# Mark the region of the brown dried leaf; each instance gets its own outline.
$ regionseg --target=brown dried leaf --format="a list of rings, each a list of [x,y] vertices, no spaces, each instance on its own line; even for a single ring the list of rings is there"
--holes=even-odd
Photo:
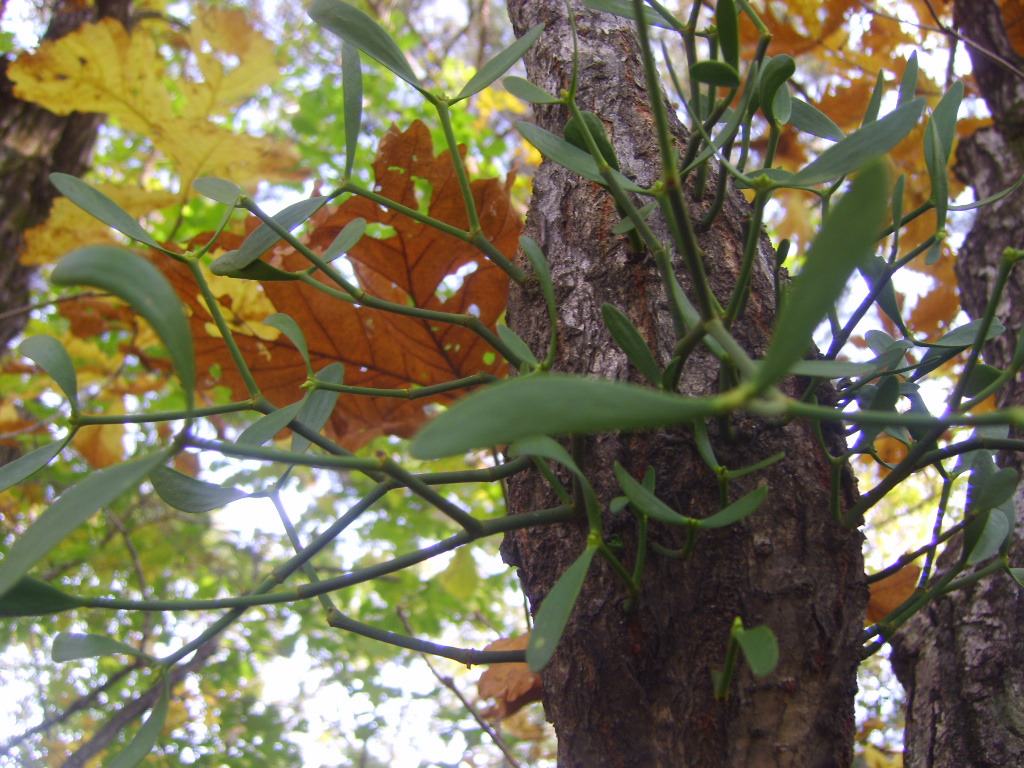
[[[921,572],[921,568],[915,564],[908,564],[892,575],[870,584],[870,598],[866,618],[866,625],[873,624],[881,620],[899,606],[912,595]]]
[[[491,665],[481,676],[477,686],[480,699],[495,699],[495,704],[482,713],[487,719],[502,719],[513,714],[527,704],[540,700],[542,695],[542,683],[540,674],[531,672],[527,663],[502,663]],[[484,650],[525,650],[530,636],[529,632],[520,636],[502,639],[488,645]]]

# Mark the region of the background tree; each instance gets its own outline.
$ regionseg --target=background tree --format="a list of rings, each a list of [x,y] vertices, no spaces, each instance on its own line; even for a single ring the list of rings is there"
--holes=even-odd
[[[1011,714],[1018,705],[1023,660],[1020,630],[1024,623],[1024,607],[1018,585],[1001,577],[988,577],[962,590],[939,598],[911,620],[894,646],[893,664],[907,692],[906,765],[916,767],[952,765],[1001,766],[1019,763],[1024,757],[1024,742]],[[1014,137],[1019,133],[1020,105],[1024,103],[1022,63],[1015,5],[1009,4],[956,2],[954,8],[956,28],[970,53],[974,78],[992,116],[992,124],[959,144],[955,172],[972,187],[978,200],[1018,182],[1024,168]],[[974,318],[983,314],[998,266],[1007,253],[1022,247],[1019,213],[1024,199],[1019,191],[978,212],[956,260],[963,309]],[[1019,346],[1016,334],[1007,332],[985,345],[986,363],[1002,368],[1010,366]],[[1020,328],[1021,280],[1019,273],[1011,280],[1000,313],[1009,327]],[[1024,404],[1019,381],[1013,378],[997,395],[998,407]],[[1024,560],[1021,544],[1020,491],[1014,499],[1017,512],[1010,562],[1019,566]],[[1021,471],[1021,454],[1007,451],[1000,455],[1000,465]],[[952,547],[945,558],[948,567],[955,551]]]

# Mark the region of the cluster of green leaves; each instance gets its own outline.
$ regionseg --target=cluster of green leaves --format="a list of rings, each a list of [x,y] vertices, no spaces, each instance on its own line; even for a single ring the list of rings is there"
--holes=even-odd
[[[1006,562],[1016,476],[994,466],[993,450],[1024,446],[1005,437],[1007,426],[1023,421],[1017,410],[974,415],[979,405],[1024,365],[1024,348],[1007,371],[979,364],[980,345],[1003,330],[994,312],[1019,253],[1006,254],[986,316],[930,341],[907,332],[892,289],[892,276],[918,254],[937,259],[950,206],[944,181],[962,88],[953,87],[927,118],[924,148],[933,183],[933,200],[912,212],[902,211],[902,179],[891,183],[882,157],[919,123],[925,106],[915,93],[917,67],[908,67],[893,110],[883,116],[884,86],[880,80],[861,128],[847,135],[812,105],[791,95],[792,58],[766,56],[767,36],[752,61],[739,62],[739,15],[766,31],[748,3],[718,0],[712,21],[701,19],[699,3],[685,22],[656,5],[590,0],[591,7],[638,19],[645,69],[654,94],[666,80],[686,107],[691,133],[680,150],[661,100],[652,104],[665,171],[658,183],[646,188],[623,174],[601,122],[577,104],[576,84],[556,96],[514,76],[503,81],[509,92],[533,104],[562,104],[572,116],[562,137],[522,122],[520,134],[551,160],[608,190],[624,220],[617,228],[653,256],[664,284],[677,334],[673,356],[663,366],[622,311],[608,305],[603,315],[613,337],[650,387],[551,373],[559,342],[556,322],[543,358],[504,325],[492,330],[469,317],[398,304],[368,294],[332,265],[365,235],[362,226],[346,227],[326,253],[317,253],[291,232],[331,200],[356,194],[473,245],[520,284],[527,278],[483,233],[456,133],[455,107],[504,76],[544,31],[540,25],[492,58],[452,94],[427,86],[398,45],[370,16],[341,0],[314,0],[311,18],[342,40],[342,88],[324,93],[341,103],[345,168],[332,192],[269,215],[229,180],[201,178],[194,187],[222,210],[221,231],[241,207],[262,220],[241,246],[212,262],[213,273],[241,280],[313,282],[314,273],[329,277],[337,300],[471,329],[517,369],[518,375],[458,401],[421,431],[410,447],[419,460],[460,457],[468,451],[506,445],[508,458],[494,466],[455,470],[400,463],[385,455],[355,455],[321,434],[345,381],[339,364],[315,371],[302,327],[285,314],[267,319],[302,355],[309,377],[301,400],[277,409],[262,394],[201,269],[217,239],[183,253],[166,247],[108,197],[74,178],[58,176],[53,181],[74,203],[126,236],[188,267],[248,389],[249,399],[198,408],[194,344],[182,304],[159,270],[131,250],[90,245],[67,255],[52,275],[57,284],[96,288],[119,297],[149,322],[170,355],[184,404],[177,410],[110,418],[81,411],[74,362],[57,340],[36,335],[19,350],[53,378],[67,401],[66,435],[0,468],[0,491],[41,472],[80,428],[106,423],[171,422],[174,435],[156,446],[139,446],[139,457],[93,474],[66,490],[16,541],[0,564],[0,613],[9,616],[38,616],[85,608],[130,612],[220,611],[204,630],[163,656],[97,635],[60,634],[54,652],[61,660],[127,654],[151,671],[160,692],[146,720],[113,763],[134,766],[155,743],[168,712],[168,675],[182,660],[232,627],[251,609],[318,598],[327,624],[355,636],[473,664],[523,660],[539,671],[553,655],[595,555],[604,558],[634,599],[642,589],[649,521],[685,528],[690,542],[681,552],[650,546],[655,555],[684,557],[698,545],[701,531],[736,524],[755,512],[771,490],[767,485],[731,501],[729,481],[764,467],[724,468],[707,438],[706,421],[741,410],[764,417],[846,422],[857,437],[847,453],[833,458],[835,479],[850,456],[875,453],[875,440],[883,432],[908,445],[908,455],[852,509],[833,511],[848,526],[911,474],[934,466],[946,480],[935,538],[916,554],[929,556],[956,531],[965,531],[962,566],[921,590],[867,634],[870,651],[930,597],[1000,569],[1024,581]],[[28,575],[62,541],[128,492],[148,482],[165,503],[186,514],[204,513],[247,497],[273,501],[294,550],[243,594],[165,599],[133,599],[79,594]],[[371,587],[380,607],[417,596],[462,612],[489,604],[463,587],[445,589],[409,576],[411,567],[489,536],[522,527],[565,521],[584,514],[591,530],[587,546],[544,599],[526,652],[456,649],[404,633],[389,610],[353,612],[352,591]],[[364,87],[362,56],[367,56],[413,89],[434,113],[454,166],[469,226],[463,231],[358,185]],[[604,539],[604,514],[590,480],[556,437],[683,425],[694,431],[703,458],[722,480],[723,509],[706,519],[684,516],[655,496],[653,472],[638,482],[619,466],[615,474],[623,493],[611,506],[632,513],[643,543],[631,572]],[[775,281],[780,312],[764,358],[752,359],[730,333],[747,306],[765,211],[776,192],[802,189],[820,205],[824,222],[793,282]],[[752,214],[738,282],[724,305],[711,293],[694,232],[717,217],[725,197],[719,197],[705,221],[691,221],[683,182],[712,173],[752,194]],[[323,509],[323,526],[291,523],[281,493],[303,466],[358,476],[359,498],[344,513]],[[546,472],[563,504],[512,518],[493,516],[495,491],[484,499],[485,514],[466,506],[482,499],[444,489],[494,482],[533,465]],[[736,616],[715,691],[724,698],[740,655],[759,676],[771,672],[780,653],[770,627],[745,628]],[[216,483],[191,477],[168,466],[187,447],[263,463],[265,469],[242,482]],[[699,344],[721,361],[723,388],[716,396],[690,397],[677,393],[680,373]],[[781,131],[787,124],[832,144],[803,168],[792,173],[771,167]],[[373,536],[402,544],[341,566],[330,546],[374,513]],[[868,334],[874,358],[857,363],[839,359],[862,318],[875,303],[905,335]],[[921,382],[962,353],[968,357],[941,416],[932,415],[920,392]],[[659,75],[650,26],[678,36],[689,59],[681,79],[674,67]],[[931,209],[939,214],[936,232],[907,256],[896,256],[900,229]],[[555,317],[554,291],[541,245],[523,237],[523,251]],[[967,508],[958,524],[941,526],[954,479],[970,474]],[[837,304],[858,270],[872,289],[850,318],[841,321]],[[266,261],[269,250],[283,240],[310,263],[302,272],[285,271]],[[234,440],[207,438],[206,420],[227,415],[244,420]],[[754,168],[749,148],[755,120],[769,126],[768,152]],[[825,380],[837,381],[839,407],[816,404],[812,393]],[[813,335],[825,322],[830,341],[824,358],[808,359]],[[803,398],[786,396],[778,384],[792,375],[810,378]],[[418,542],[402,535],[404,517],[422,514],[437,524],[417,527]],[[436,612],[423,612],[413,624],[425,636],[440,631]],[[684,292],[667,254],[681,254],[693,290]],[[667,221],[672,242],[662,242],[648,222],[655,211]],[[547,462],[563,466],[576,479],[570,491],[558,481]],[[949,445],[948,429],[975,429],[974,438]],[[287,450],[270,443],[283,428],[294,434]],[[300,569],[309,584],[283,586]],[[394,504],[399,489],[415,500]],[[875,254],[891,238],[889,258]]]

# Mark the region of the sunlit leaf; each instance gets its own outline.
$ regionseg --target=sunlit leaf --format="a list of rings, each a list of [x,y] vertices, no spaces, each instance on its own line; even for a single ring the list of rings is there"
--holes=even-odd
[[[162,453],[158,453],[117,465],[91,474],[78,484],[68,489],[16,539],[10,550],[0,563],[0,596],[16,584],[36,563],[47,555],[52,549],[96,512],[139,483],[167,457]]]
[[[108,655],[128,655],[148,659],[152,657],[127,644],[105,636],[90,634],[62,632],[55,637],[51,651],[51,656],[54,662],[62,662]]]
[[[788,122],[795,128],[811,135],[835,141],[839,141],[846,137],[844,132],[826,115],[808,102],[798,98],[793,98],[791,104],[791,114]]]
[[[508,382],[487,387],[461,400],[431,422],[416,436],[411,447],[412,454],[420,458],[433,458],[464,453],[469,450],[508,443],[535,434],[551,435],[639,429],[687,422],[714,414],[716,407],[715,400],[682,397],[659,391],[614,381],[553,374],[532,374]]]
[[[130,743],[124,749],[111,759],[106,761],[106,768],[133,768],[138,765],[149,755],[156,743],[162,731],[167,718],[170,688],[165,682],[162,693],[146,720]]]
[[[776,324],[769,349],[754,380],[757,387],[764,387],[780,379],[796,361],[804,357],[809,348],[813,331],[845,290],[848,277],[856,267],[865,263],[873,248],[886,206],[888,186],[886,167],[880,162],[874,162],[857,176],[849,192],[834,205],[812,245],[803,268],[796,278]]]
[[[403,52],[382,27],[363,11],[340,0],[313,0],[307,11],[309,15],[315,22],[376,60],[387,69],[417,89],[422,89],[421,83],[406,59]]]
[[[76,596],[68,594],[45,582],[26,576],[16,582],[0,599],[0,618],[6,618],[26,616],[41,616],[65,611],[82,605],[84,601]]]
[[[178,510],[192,514],[205,513],[222,507],[234,501],[249,496],[246,492],[234,487],[220,485],[200,480],[168,467],[158,467],[150,476],[150,480],[156,492],[165,503]]]
[[[148,232],[140,226],[137,220],[125,211],[108,196],[75,177],[64,173],[52,173],[50,177],[51,182],[64,195],[81,208],[102,222],[133,239],[155,248],[161,247]]]
[[[906,137],[916,124],[923,110],[925,102],[924,98],[916,98],[902,105],[882,119],[865,126],[828,148],[817,158],[790,178],[789,183],[795,186],[815,184],[836,179],[863,167],[870,160],[885,154]]]
[[[31,359],[55,381],[73,405],[77,406],[78,400],[78,390],[77,377],[72,360],[62,344],[54,337],[42,335],[36,335],[23,340],[18,347],[18,353]]]
[[[452,104],[469,97],[489,86],[524,56],[542,34],[545,24],[537,24],[529,30],[507,48],[497,54],[482,66],[453,100]]]
[[[202,195],[220,203],[231,206],[235,206],[243,192],[235,183],[215,177],[202,177],[193,181],[193,188]]]
[[[529,103],[538,104],[548,104],[560,102],[560,98],[552,95],[545,91],[528,80],[515,76],[510,76],[503,79],[503,86],[513,95]]]
[[[191,333],[180,301],[158,269],[150,262],[128,250],[113,246],[85,246],[65,256],[52,272],[51,280],[56,285],[96,287],[109,292],[125,300],[137,312],[148,321],[168,350],[178,375],[188,393],[194,389],[196,381],[196,366]]]

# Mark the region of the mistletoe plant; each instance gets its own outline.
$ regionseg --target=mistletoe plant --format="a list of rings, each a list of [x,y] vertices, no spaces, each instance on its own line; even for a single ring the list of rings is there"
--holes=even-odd
[[[621,581],[623,613],[633,611],[644,594],[645,566],[651,558],[688,558],[709,531],[743,524],[774,491],[765,483],[734,499],[734,480],[755,477],[782,454],[736,469],[722,465],[707,426],[742,413],[780,423],[811,422],[832,467],[834,523],[856,527],[865,512],[914,475],[932,467],[943,480],[933,539],[872,578],[880,580],[925,555],[918,588],[864,634],[864,654],[872,653],[928,599],[1000,570],[1024,585],[1024,575],[1006,562],[1017,475],[996,465],[994,451],[1024,449],[1007,429],[1024,425],[1021,409],[976,412],[1024,363],[1024,344],[1006,371],[980,363],[982,345],[1004,331],[995,311],[1021,251],[1005,252],[985,316],[931,340],[915,337],[902,320],[892,278],[914,258],[939,259],[949,212],[974,207],[949,204],[946,172],[964,86],[952,86],[924,121],[923,148],[932,183],[932,199],[912,212],[903,210],[904,178],[891,179],[883,156],[921,123],[926,102],[915,96],[917,66],[912,58],[888,114],[880,78],[861,128],[846,136],[825,114],[790,92],[795,63],[788,55],[766,57],[768,33],[746,0],[717,0],[712,24],[701,20],[699,2],[685,21],[655,3],[589,0],[590,7],[636,20],[662,168],[659,180],[646,186],[624,173],[601,118],[578,105],[579,68],[565,90],[553,94],[518,76],[503,79],[509,92],[534,105],[563,108],[568,116],[561,136],[524,121],[517,130],[549,160],[608,192],[634,257],[654,262],[676,334],[666,363],[621,308],[607,304],[601,309],[608,331],[646,385],[554,372],[560,342],[555,288],[542,244],[517,234],[514,212],[493,213],[493,187],[472,180],[452,129],[451,111],[504,75],[541,38],[542,24],[490,59],[454,97],[427,89],[395,42],[367,15],[340,0],[314,0],[308,13],[341,40],[347,162],[343,184],[271,215],[229,179],[199,178],[194,190],[224,207],[222,226],[205,241],[175,246],[159,242],[109,198],[76,178],[55,174],[53,182],[72,202],[145,248],[149,256],[119,246],[86,246],[67,255],[51,274],[54,284],[100,289],[123,299],[150,324],[170,356],[185,405],[177,411],[108,415],[83,410],[72,358],[54,337],[34,336],[19,351],[51,376],[66,400],[62,437],[0,468],[0,490],[21,482],[51,462],[79,430],[106,424],[169,423],[174,433],[164,444],[136,446],[136,459],[99,471],[63,493],[15,542],[0,564],[0,611],[7,616],[41,615],[75,609],[118,611],[220,611],[220,617],[170,654],[157,659],[117,640],[91,635],[60,635],[52,653],[59,660],[128,653],[152,668],[163,689],[149,717],[114,765],[135,765],[154,744],[168,710],[170,669],[255,607],[317,598],[329,626],[468,664],[524,661],[540,672],[552,658],[595,558],[602,559]],[[100,509],[148,481],[168,505],[188,513],[206,512],[250,496],[273,498],[296,553],[241,595],[213,599],[171,600],[76,596],[28,575],[37,562]],[[526,650],[466,650],[385,631],[350,618],[333,595],[498,533],[585,520],[587,545],[545,596]],[[668,427],[687,429],[719,485],[721,508],[709,516],[687,516],[658,496],[654,470],[636,476],[619,463],[613,469],[621,494],[605,505],[586,469],[584,435]],[[377,164],[377,189],[359,184],[354,166],[362,105],[362,55],[398,76],[421,96],[447,141],[447,152],[427,160],[415,152]],[[395,558],[328,578],[317,574],[317,556],[391,492],[413,494],[451,520],[452,536]],[[776,320],[766,352],[755,358],[732,332],[748,310],[765,214],[778,190],[802,190],[820,207],[822,224],[792,282],[781,268],[790,244],[779,243],[774,272]],[[442,350],[452,378],[410,374],[403,386],[366,382],[364,366],[345,366],[308,341],[320,317],[350,318],[373,354],[396,342],[408,362],[420,346]],[[310,541],[301,541],[279,496],[296,465],[369,477],[374,487]],[[437,296],[445,280],[471,262],[477,273],[542,291],[552,327],[546,349],[534,349],[498,319],[503,299],[481,308],[472,293]],[[498,483],[527,470],[544,474],[560,504],[514,516],[485,519],[436,489],[441,484]],[[713,292],[697,235],[714,227],[730,187],[745,189],[751,202],[740,269],[726,301]],[[359,422],[370,432],[407,434],[428,415],[422,403],[449,403],[411,441],[412,456],[429,460],[497,447],[494,464],[455,472],[412,472],[384,454],[363,456],[351,450],[364,442],[344,425]],[[274,313],[259,334],[238,327],[213,285],[223,279],[258,282],[267,296],[299,290],[314,309],[302,317]],[[416,237],[436,239],[432,258],[454,246],[464,255],[436,263],[427,286],[401,280],[410,262],[388,263],[367,233],[367,218],[415,227]],[[769,675],[785,652],[768,625],[748,627],[736,616],[713,688],[725,699],[741,657],[756,675]],[[197,479],[170,467],[179,452],[255,460],[275,469],[275,480],[251,491]],[[907,445],[906,455],[854,504],[844,506],[839,489],[842,470],[855,455],[877,456],[874,442],[884,433]],[[820,138],[824,151],[797,172],[772,167],[786,125]],[[704,397],[680,393],[681,376],[698,349],[720,361],[720,390]],[[876,306],[902,337],[869,330],[870,360],[842,360],[862,320]],[[921,395],[922,385],[967,355],[938,415]],[[445,165],[432,193],[460,208],[418,205],[412,177],[427,178],[416,162]],[[962,556],[936,580],[931,579],[936,549],[962,532]],[[208,420],[230,413],[248,420],[236,439],[209,438]],[[628,552],[608,531],[609,515],[631,514],[637,548]],[[945,523],[954,481],[970,473],[966,507],[956,524]],[[753,59],[740,62],[740,15],[764,33]],[[900,233],[929,211],[936,227],[927,239],[908,248]],[[850,312],[837,308],[856,272],[868,282],[868,295]],[[822,424],[845,424],[850,446],[837,455],[826,446]],[[262,222],[238,244],[228,227],[239,208]],[[680,101],[689,133],[681,140],[662,93],[666,84]],[[285,354],[301,371],[289,394],[273,374]],[[382,402],[406,408],[400,430],[372,422],[388,412]],[[197,403],[212,383],[229,383],[230,402]],[[767,148],[757,161],[750,145],[757,125],[768,126]],[[684,547],[665,546],[658,532],[673,528],[686,532]],[[687,199],[711,189],[710,203],[698,219]],[[802,395],[784,394],[780,383],[798,378]],[[822,326],[826,352],[817,354],[812,337]],[[672,42],[685,54],[685,67],[674,66]],[[284,429],[293,435],[287,449],[275,439]],[[659,58],[654,29],[667,44]],[[292,233],[310,221],[306,236]]]

